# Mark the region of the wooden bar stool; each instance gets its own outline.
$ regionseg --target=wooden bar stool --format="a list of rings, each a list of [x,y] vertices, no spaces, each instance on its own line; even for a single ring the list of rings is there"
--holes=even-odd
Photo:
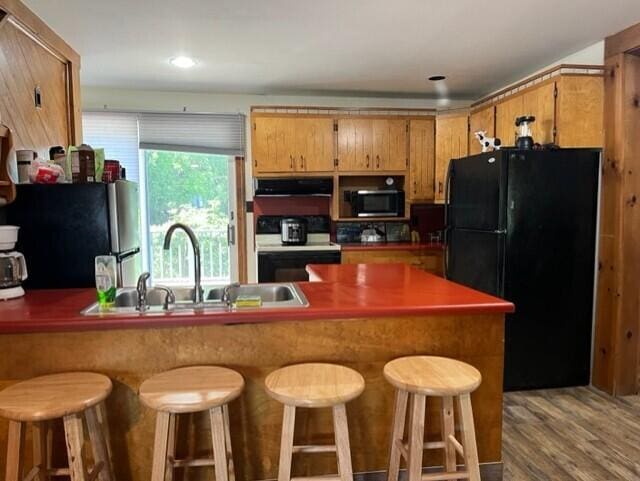
[[[384,366],[384,377],[397,389],[391,439],[388,481],[398,481],[401,456],[406,460],[409,481],[430,481],[468,479],[472,481],[481,481],[470,394],[481,384],[481,374],[477,369],[465,363],[448,358],[427,356],[412,356],[392,360]],[[442,441],[432,442],[424,442],[425,432],[425,405],[427,396],[442,398],[441,423]],[[444,473],[422,474],[423,449],[444,449]],[[455,437],[454,400],[456,400],[460,417],[461,444]],[[405,421],[408,399],[410,403],[410,410],[408,442],[404,442]],[[457,453],[464,459],[465,471],[457,471]]]
[[[109,378],[99,374],[84,372],[73,372],[37,377],[11,386],[0,392],[0,416],[9,420],[8,448],[5,481],[32,481],[37,477],[40,481],[44,481],[53,476],[70,476],[71,481],[92,481],[97,478],[101,481],[113,481],[112,463],[105,409],[103,402],[112,390],[112,384]],[[51,439],[51,422],[63,418],[69,468],[53,469],[51,463],[52,454]],[[23,479],[23,453],[26,423],[31,423],[33,428],[33,467]],[[83,416],[87,424],[90,443],[92,447],[94,464],[93,469],[89,471],[82,454],[84,440],[83,427]]]
[[[339,476],[322,476],[323,481],[337,480],[352,481],[353,477],[347,418],[345,403],[357,397],[363,392],[365,385],[363,377],[357,372],[344,366],[322,363],[308,363],[284,367],[269,374],[265,381],[266,390],[271,397],[284,404],[284,410],[279,465],[278,481],[291,481],[292,453],[315,453],[336,452]],[[295,412],[297,407],[308,408],[332,407],[334,424],[335,445],[294,445]]]
[[[240,395],[244,387],[244,378],[238,373],[228,368],[213,366],[195,366],[176,369],[161,373],[143,382],[139,390],[140,398],[145,405],[157,411],[154,449],[151,481],[164,481],[165,476],[171,481],[175,468],[214,466],[216,481],[235,480],[230,434],[228,403]],[[200,412],[209,411],[212,439],[213,459],[175,459],[176,416],[180,414]]]

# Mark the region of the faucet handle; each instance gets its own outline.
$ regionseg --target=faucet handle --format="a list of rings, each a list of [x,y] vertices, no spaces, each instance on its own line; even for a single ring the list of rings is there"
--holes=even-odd
[[[170,288],[165,286],[157,285],[154,288],[165,292],[165,299],[163,304],[163,308],[165,311],[169,310],[169,306],[170,304],[174,304],[176,303],[176,299],[174,291]]]

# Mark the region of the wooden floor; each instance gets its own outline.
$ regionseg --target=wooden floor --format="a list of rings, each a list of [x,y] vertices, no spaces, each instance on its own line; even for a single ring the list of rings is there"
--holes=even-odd
[[[504,398],[503,458],[504,462],[504,481],[521,481],[540,480],[567,481],[578,480],[587,481],[640,480],[640,396],[614,398],[593,388],[575,388],[507,393]]]

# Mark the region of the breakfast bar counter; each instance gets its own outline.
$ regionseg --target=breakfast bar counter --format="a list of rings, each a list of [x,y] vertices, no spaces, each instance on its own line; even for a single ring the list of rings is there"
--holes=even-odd
[[[81,316],[79,311],[93,301],[93,290],[29,291],[24,298],[0,304],[0,388],[42,374],[71,371],[94,371],[111,377],[115,387],[107,402],[116,480],[146,481],[150,478],[155,414],[141,405],[136,394],[141,383],[154,374],[177,367],[202,364],[227,366],[243,374],[246,384],[243,394],[230,404],[231,434],[238,481],[276,478],[283,407],[265,394],[264,379],[269,373],[282,366],[303,362],[335,362],[359,371],[367,383],[363,394],[347,405],[354,472],[373,472],[386,470],[393,403],[393,389],[382,377],[383,364],[400,356],[427,354],[456,358],[474,366],[482,373],[482,383],[472,396],[479,453],[484,480],[501,480],[502,380],[504,349],[504,316],[515,308],[511,303],[472,290],[405,265],[396,264],[308,266],[311,282],[299,284],[310,304],[307,308],[254,309],[192,313]],[[330,410],[299,410],[295,437],[301,444],[330,443],[334,434]],[[207,420],[202,416],[186,416],[179,422],[179,456],[204,455],[193,446],[207,446]],[[335,473],[335,458],[332,454],[294,456],[294,476]],[[433,436],[437,431],[439,404],[428,401],[427,436]],[[188,479],[211,479],[211,471],[204,468],[188,471]],[[0,420],[0,453],[6,449],[7,422]],[[427,452],[426,461],[429,466],[442,465],[440,452]],[[185,441],[198,424],[199,443]],[[64,441],[56,438],[55,446],[64,453]],[[0,456],[0,470],[4,470],[4,456]]]

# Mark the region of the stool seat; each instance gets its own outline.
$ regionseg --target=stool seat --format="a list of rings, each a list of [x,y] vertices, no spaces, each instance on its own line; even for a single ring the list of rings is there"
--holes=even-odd
[[[25,422],[33,422],[57,419],[72,414],[79,413],[102,402],[110,393],[112,389],[112,384],[109,378],[100,374],[85,372],[71,372],[37,377],[12,385],[0,392],[0,416],[11,420]]]
[[[392,360],[384,366],[384,377],[397,388],[408,392],[430,396],[455,396],[474,391],[481,383],[481,373],[475,368],[463,362],[447,358],[431,356],[410,356]]]
[[[328,363],[306,363],[284,367],[269,374],[265,381],[266,390],[273,398],[286,405],[310,408],[327,407],[345,403],[357,397],[363,392],[365,385],[363,377],[356,371],[347,367]]]
[[[226,404],[239,396],[244,387],[244,379],[239,373],[227,368],[215,366],[194,366],[175,369],[158,374],[144,381],[139,390],[140,399],[147,406],[158,411],[174,413],[189,413],[203,411]]]

